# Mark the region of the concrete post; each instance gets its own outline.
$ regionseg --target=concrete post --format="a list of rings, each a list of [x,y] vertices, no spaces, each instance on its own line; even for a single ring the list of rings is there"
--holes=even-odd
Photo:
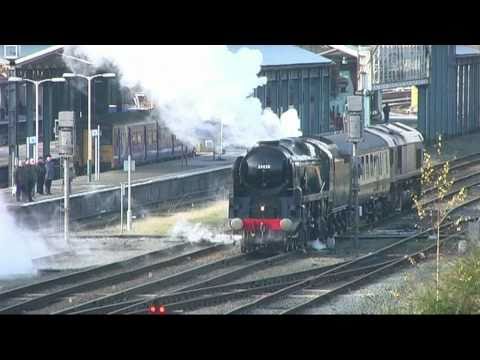
[[[100,127],[98,124],[97,131],[97,135],[95,138],[95,180],[99,182],[100,176],[99,177],[100,172]]]
[[[125,184],[123,183],[121,183],[120,194],[120,207],[121,205],[120,214],[121,220],[120,224],[121,228],[121,234],[123,234],[124,227],[123,223],[124,217],[124,202],[125,188]]]
[[[91,110],[92,112],[91,105],[91,79],[87,80],[88,85],[88,89],[87,93],[88,99],[88,124],[87,147],[88,145],[87,154],[88,152],[87,159],[87,170],[88,182],[90,183],[92,180],[91,172],[92,150],[92,142],[91,125],[92,117]]]
[[[70,216],[69,211],[69,199],[70,195],[69,176],[69,162],[67,157],[65,157],[64,160],[64,235],[65,243],[69,245],[69,220]]]
[[[38,148],[39,150],[39,84],[37,81],[35,84],[35,135],[36,139],[35,150],[35,161],[37,164],[38,160],[39,154]]]
[[[8,93],[7,91],[8,99],[8,134],[9,156],[9,162],[8,167],[9,175],[9,187],[13,187],[14,183],[14,172],[16,159],[18,159],[17,130],[18,117],[17,108],[18,101],[17,96],[17,92],[18,86],[16,82],[12,82],[7,85]],[[10,72],[9,76],[15,76],[15,69],[13,68]]]
[[[352,158],[353,168],[352,174],[353,176],[353,182],[352,186],[354,209],[354,244],[355,252],[358,256],[358,252],[359,222],[359,201],[358,197],[359,193],[358,168],[357,149],[358,143],[355,141],[353,144]]]
[[[128,158],[128,201],[127,220],[127,230],[130,231],[132,230],[132,221],[131,202],[131,155],[129,155]]]

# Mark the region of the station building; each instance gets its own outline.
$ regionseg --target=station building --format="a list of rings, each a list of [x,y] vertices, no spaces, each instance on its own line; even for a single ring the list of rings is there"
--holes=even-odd
[[[301,129],[304,135],[316,134],[333,130],[333,123],[330,115],[329,104],[332,88],[332,67],[334,63],[330,60],[320,55],[293,45],[229,45],[230,50],[234,52],[243,47],[258,50],[262,53],[263,59],[260,75],[267,78],[267,84],[254,90],[254,95],[259,98],[264,108],[268,107],[279,116],[293,106],[298,112],[301,122]]]
[[[329,101],[332,91],[331,72],[333,61],[296,46],[282,45],[244,45],[240,46],[229,46],[231,51],[237,51],[241,46],[258,50],[264,55],[260,76],[267,76],[267,84],[255,90],[255,95],[261,100],[263,107],[269,107],[279,116],[291,106],[296,108],[301,119],[301,128],[304,134],[312,134],[331,130],[333,125],[329,109]],[[80,151],[80,164],[83,164],[86,153],[85,147],[87,116],[87,82],[82,79],[72,79],[64,83],[45,83],[39,89],[40,117],[40,141],[44,143],[45,155],[49,150],[49,144],[54,139],[53,128],[59,111],[75,110],[77,129],[77,140]],[[63,45],[19,45],[13,46],[0,46],[1,53],[0,64],[8,64],[9,51],[15,51],[15,76],[36,80],[58,77],[69,71],[64,62]],[[130,89],[120,89],[117,79],[107,79],[99,78],[94,80],[92,88],[93,109],[92,126],[95,127],[104,120],[118,118],[123,121],[131,117],[139,117],[131,110],[148,110],[141,104],[144,100],[141,93],[136,93]],[[33,136],[35,111],[33,86],[24,82],[15,86],[16,108],[14,112],[12,106],[8,107],[7,100],[8,83],[6,71],[0,81],[0,144],[6,145],[8,140],[9,116],[16,119],[15,134],[16,144],[25,143],[26,136]],[[102,144],[109,141],[107,137],[103,137]],[[89,69],[99,73],[101,69]]]

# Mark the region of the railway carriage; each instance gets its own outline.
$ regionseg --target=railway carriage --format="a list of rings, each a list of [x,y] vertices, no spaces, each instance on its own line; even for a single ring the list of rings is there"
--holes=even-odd
[[[352,170],[352,145],[348,142],[346,133],[331,135],[281,139],[277,141],[261,142],[244,156],[237,159],[233,168],[233,181],[234,187],[229,206],[229,216],[232,229],[242,234],[242,252],[248,252],[263,246],[284,251],[304,246],[309,241],[317,239],[324,241],[329,237],[347,230],[352,214],[351,184]],[[423,138],[419,131],[399,123],[380,125],[365,129],[363,140],[359,145],[358,161],[360,193],[359,202],[362,208],[362,216],[371,221],[388,211],[410,205],[411,193],[420,189],[419,180],[423,155]]]
[[[160,120],[149,117],[146,118],[109,121],[102,121],[101,124],[102,135],[101,140],[101,162],[104,168],[122,168],[124,160],[128,159],[130,153],[133,161],[134,159],[138,165],[153,162],[178,158],[184,155],[191,153],[191,147],[187,146],[176,138]]]

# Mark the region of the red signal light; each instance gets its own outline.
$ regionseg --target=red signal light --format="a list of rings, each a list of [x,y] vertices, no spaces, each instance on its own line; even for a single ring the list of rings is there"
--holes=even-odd
[[[154,305],[150,305],[148,309],[148,311],[152,314],[158,313],[161,314],[165,314],[166,310],[164,306],[162,305],[161,304],[158,308]]]

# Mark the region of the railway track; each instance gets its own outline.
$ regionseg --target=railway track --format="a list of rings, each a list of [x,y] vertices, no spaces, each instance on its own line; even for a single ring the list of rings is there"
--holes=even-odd
[[[290,283],[276,279],[264,280],[261,286],[253,286],[259,282],[232,284],[227,282],[242,275],[242,271],[230,270],[230,278],[220,275],[216,281],[201,281],[192,286],[183,287],[171,293],[148,299],[138,299],[119,294],[102,301],[95,301],[68,309],[64,310],[58,313],[82,314],[89,313],[103,313],[114,314],[125,313],[129,314],[144,313],[152,306],[165,306],[171,314],[176,312],[183,313],[196,308],[240,298],[257,295],[266,292],[276,294],[270,296],[280,296],[286,291],[300,287],[300,294],[296,294],[298,298],[302,298],[302,292],[305,284],[315,283],[316,279],[331,279],[346,275],[359,277],[359,281],[365,281],[379,273],[383,273],[405,263],[406,259],[414,259],[432,248],[426,247],[408,255],[381,260],[367,266],[363,265],[365,260],[377,257],[389,249],[396,248],[402,244],[416,240],[425,235],[429,231],[424,231],[371,254],[364,258],[356,259],[338,266],[331,266],[326,269],[315,269],[318,275],[313,278],[307,278],[300,281]],[[472,161],[479,162],[475,155],[457,160],[456,169],[471,165]],[[323,300],[339,292],[345,288],[340,286],[333,292],[322,290],[327,296],[320,295]],[[300,274],[287,274],[284,279],[294,276],[307,276],[308,272]],[[467,179],[472,175],[467,175],[456,180],[463,181]],[[341,286],[353,286],[352,280]],[[309,294],[316,299],[319,294]],[[241,306],[237,311],[243,311]],[[471,182],[468,186],[475,186]],[[363,266],[355,268],[358,264]],[[269,298],[265,295],[262,299]],[[218,285],[222,283],[227,285]]]
[[[339,295],[359,287],[379,277],[390,273],[409,264],[419,262],[426,258],[429,253],[436,248],[436,244],[424,238],[434,230],[430,228],[361,257],[330,266],[317,268],[311,270],[248,282],[227,284],[222,286],[201,288],[194,291],[189,291],[174,295],[154,298],[150,302],[126,303],[114,309],[110,309],[109,314],[148,314],[150,308],[157,309],[161,307],[171,314],[182,314],[232,301],[240,300],[244,303],[224,314],[287,314],[300,313],[306,309],[319,305]],[[442,244],[459,236],[455,229],[451,230],[452,221],[442,225]],[[471,198],[450,211],[452,213],[480,200],[480,195]],[[413,244],[414,249],[398,253],[400,248],[407,245],[411,248]],[[245,299],[253,298],[254,299],[245,303]]]
[[[143,282],[136,286],[128,287],[119,291],[100,297],[97,296],[92,299],[87,301],[83,301],[78,304],[60,309],[48,313],[55,314],[88,313],[91,309],[95,309],[99,308],[106,309],[114,308],[124,303],[131,304],[140,302],[160,294],[172,293],[189,291],[208,286],[212,286],[233,281],[237,278],[249,273],[263,268],[272,264],[286,260],[294,254],[292,253],[286,253],[259,259],[257,254],[243,254],[225,258],[198,266],[170,275],[165,276],[151,281]]]
[[[426,258],[427,254],[437,248],[436,243],[430,244],[417,250],[408,252],[401,256],[394,255],[392,260],[378,264],[368,271],[364,272],[365,268],[356,268],[364,260],[381,254],[386,255],[392,250],[418,239],[422,235],[428,234],[435,229],[430,228],[417,234],[399,241],[365,256],[355,259],[348,263],[334,268],[324,273],[293,284],[273,292],[264,293],[259,297],[226,313],[229,314],[292,314],[301,312],[308,308],[319,305],[339,295],[359,287],[381,275],[390,273],[399,267],[411,263],[416,263]],[[450,240],[459,236],[455,226],[448,228],[454,223],[450,222],[442,225],[441,245]],[[451,214],[480,201],[480,194],[453,208],[448,214]],[[338,275],[345,275],[345,268],[350,269],[353,264],[353,268],[346,278]],[[324,275],[331,275],[330,279]],[[325,285],[330,282],[329,287]]]
[[[62,297],[78,292],[121,281],[162,268],[170,267],[195,260],[221,251],[225,249],[226,245],[192,246],[185,244],[180,244],[170,248],[149,253],[126,260],[95,267],[12,289],[0,293],[0,314],[20,313],[48,305]],[[168,256],[179,252],[179,255]]]
[[[367,256],[338,264],[280,276],[240,283],[233,282],[244,275],[288,258],[291,253],[261,259],[248,258],[244,255],[228,257],[196,266],[146,282],[152,271],[166,268],[225,249],[225,245],[214,245],[169,258],[164,250],[136,257],[132,259],[81,271],[6,291],[0,293],[0,314],[34,312],[40,310],[47,313],[59,314],[106,313],[112,314],[125,313],[145,313],[150,305],[158,306],[165,305],[169,312],[177,312],[182,313],[212,304],[263,294],[260,303],[267,302],[271,296],[280,298],[293,292],[300,292],[292,297],[302,298],[302,291],[307,291],[303,295],[311,299],[326,299],[356,285],[355,281],[344,276],[357,276],[360,283],[405,263],[405,258],[416,258],[426,251],[427,247],[403,257],[387,258],[380,256],[387,247]],[[475,153],[452,161],[451,170],[459,171],[480,162],[480,153]],[[346,283],[320,292],[310,291],[310,286],[323,279],[341,278]],[[465,182],[470,187],[480,184],[480,174],[476,172],[464,175],[456,179],[456,183]],[[123,283],[139,278],[143,279],[138,285],[126,287],[118,291],[114,291]],[[107,288],[111,290],[104,296],[94,295],[94,290]],[[248,304],[235,309],[230,313],[242,313]],[[412,242],[426,232],[422,232],[407,239]],[[180,251],[185,250],[185,244],[173,248]],[[403,239],[393,245],[397,246],[407,240]],[[283,309],[280,313],[291,313],[289,309]],[[298,310],[311,305],[298,305]],[[79,299],[77,304],[71,304]],[[450,195],[459,190],[454,190]]]
[[[141,302],[133,304],[127,304],[112,311],[107,314],[144,314],[149,312],[150,307],[157,307],[164,306],[169,314],[181,313],[222,303],[253,295],[267,291],[282,288],[293,284],[310,276],[323,273],[340,265],[348,261],[337,264],[319,267],[312,269],[288,273],[282,275],[242,282],[233,283],[212,287],[202,288],[192,291],[183,292],[156,298],[148,302]]]

